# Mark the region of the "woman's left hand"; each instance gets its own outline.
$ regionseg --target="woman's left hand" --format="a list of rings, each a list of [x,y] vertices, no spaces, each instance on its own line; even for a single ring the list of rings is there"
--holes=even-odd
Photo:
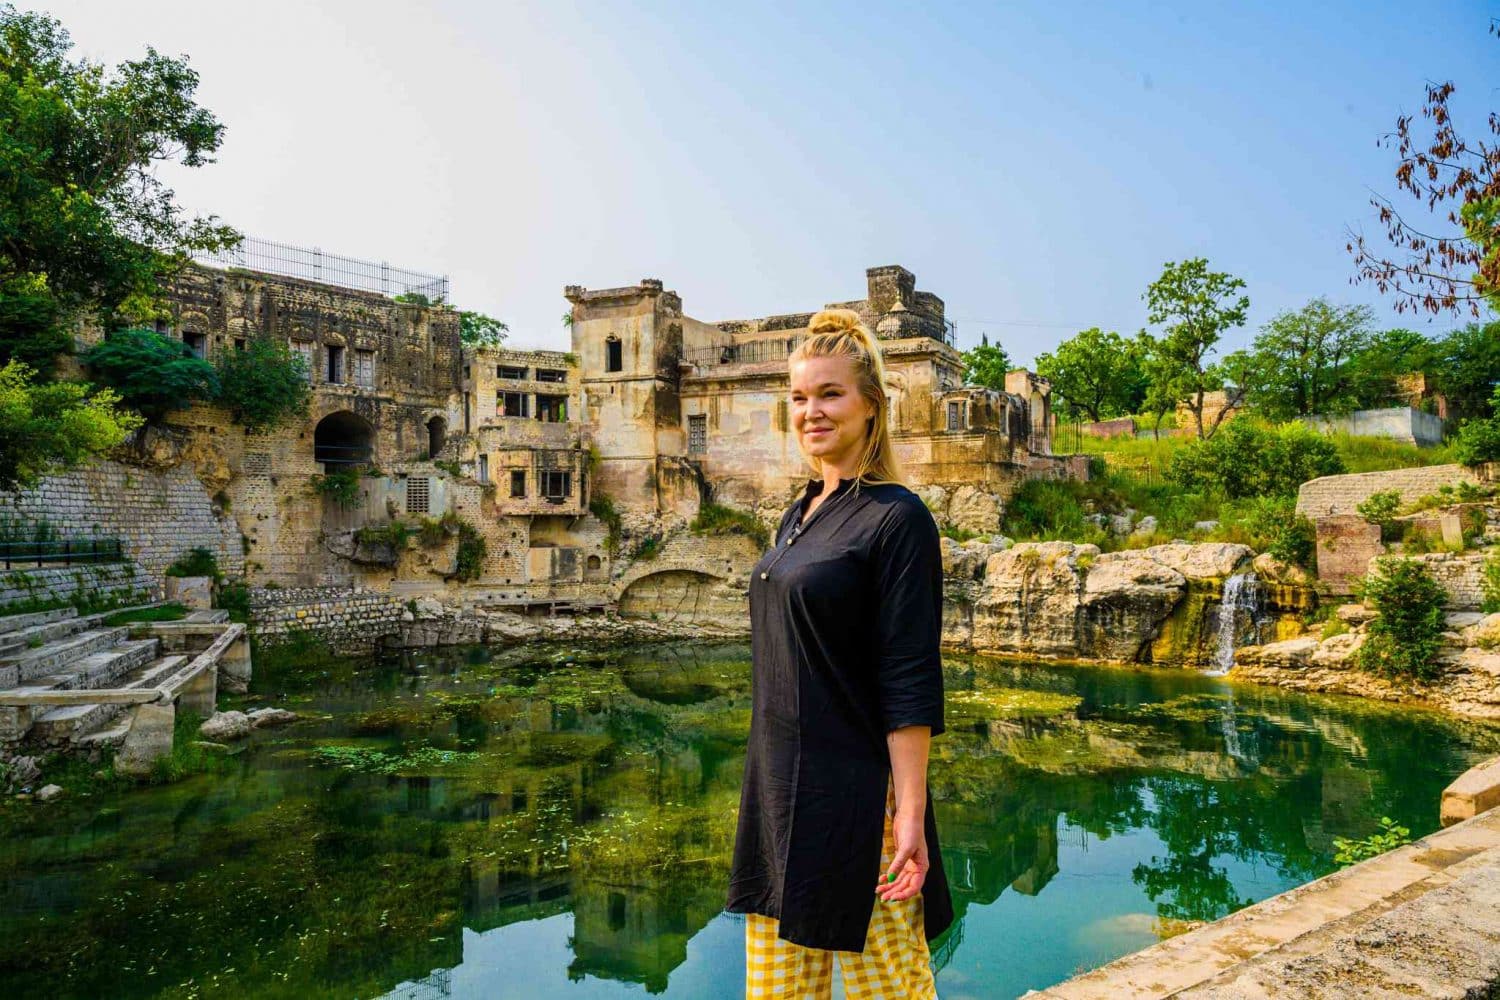
[[[909,899],[921,892],[930,865],[925,837],[924,815],[904,813],[898,809],[891,821],[896,853],[888,870],[877,884],[876,892],[882,902],[893,902]]]

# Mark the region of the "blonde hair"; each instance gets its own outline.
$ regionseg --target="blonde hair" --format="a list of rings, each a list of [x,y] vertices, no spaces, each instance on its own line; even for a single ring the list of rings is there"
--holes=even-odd
[[[861,483],[872,485],[887,484],[905,485],[904,476],[894,452],[889,431],[889,406],[885,391],[885,369],[876,338],[852,309],[828,309],[815,314],[809,323],[807,336],[789,356],[788,365],[812,357],[844,357],[849,359],[855,372],[856,392],[875,406],[875,414],[870,418],[865,444],[855,470],[856,490]],[[797,444],[805,459],[820,478],[823,474],[821,460],[805,453],[799,436]]]

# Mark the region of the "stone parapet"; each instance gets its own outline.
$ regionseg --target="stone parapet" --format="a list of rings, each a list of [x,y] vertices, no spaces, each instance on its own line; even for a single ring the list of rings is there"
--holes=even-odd
[[[1364,473],[1321,477],[1301,484],[1296,507],[1297,513],[1315,520],[1332,515],[1355,515],[1357,506],[1375,493],[1393,491],[1399,494],[1404,504],[1438,492],[1439,487],[1465,482],[1479,482],[1479,477],[1474,471],[1456,464],[1450,464]]]

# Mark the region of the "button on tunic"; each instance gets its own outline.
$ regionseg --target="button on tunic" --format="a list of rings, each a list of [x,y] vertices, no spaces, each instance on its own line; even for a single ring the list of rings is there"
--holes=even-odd
[[[823,482],[811,479],[802,498],[784,513],[772,548],[752,570],[749,595],[752,624],[752,714],[727,909],[779,918],[781,938],[806,947],[861,952],[874,905],[890,762],[886,733],[905,726],[928,725],[935,737],[944,730],[941,664],[942,566],[938,531],[930,513],[917,495],[897,484],[872,485],[845,478],[805,519],[803,513]],[[930,868],[922,891],[927,937],[931,941],[952,923],[952,908],[929,794],[925,822]]]

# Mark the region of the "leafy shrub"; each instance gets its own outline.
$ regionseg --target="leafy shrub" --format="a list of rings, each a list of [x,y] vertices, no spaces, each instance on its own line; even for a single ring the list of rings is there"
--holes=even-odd
[[[1249,502],[1241,522],[1250,536],[1248,543],[1254,548],[1267,552],[1276,560],[1310,569],[1314,569],[1315,531],[1312,521],[1296,513],[1294,499],[1289,496],[1257,497]]]
[[[1302,483],[1312,479],[1345,472],[1344,463],[1332,440],[1296,422],[1269,428],[1241,418],[1228,423],[1212,438],[1190,442],[1173,454],[1167,477],[1186,489],[1198,489],[1235,499],[1259,496],[1294,496]]]
[[[362,527],[355,532],[355,537],[358,542],[369,545],[388,545],[399,552],[405,548],[413,533],[411,527],[400,518],[383,525]]]
[[[1064,481],[1044,480],[1027,480],[1005,507],[1002,522],[1002,533],[1017,539],[1093,541],[1100,539],[1103,533],[1098,526],[1089,521],[1076,484]]]
[[[481,575],[487,552],[487,542],[469,522],[459,520],[458,525],[459,541],[454,574],[455,578],[464,582],[475,580]]]
[[[714,503],[701,504],[698,514],[690,525],[690,530],[697,533],[713,535],[740,534],[747,536],[761,546],[768,544],[767,530],[753,514]]]
[[[218,397],[230,410],[234,420],[252,432],[259,432],[306,414],[311,396],[306,361],[285,343],[261,335],[250,340],[244,349],[224,353],[219,357],[216,367],[219,386]]]
[[[96,380],[114,389],[124,403],[152,421],[160,420],[166,413],[189,406],[193,401],[214,399],[221,393],[217,373],[211,364],[193,354],[186,344],[148,330],[129,329],[116,332],[81,358]]]
[[[239,623],[249,622],[250,604],[250,594],[248,586],[243,581],[237,581],[221,587],[215,600],[215,604],[218,608],[228,611],[231,621]]]
[[[1387,676],[1428,679],[1437,673],[1433,659],[1440,646],[1440,637],[1445,625],[1443,606],[1447,595],[1423,563],[1411,559],[1383,558],[1377,562],[1378,569],[1367,576],[1361,587],[1361,597],[1374,608],[1378,615],[1367,627],[1366,640],[1359,652],[1360,666],[1366,670]]]
[[[1352,840],[1340,837],[1334,837],[1335,856],[1335,863],[1346,866],[1374,857],[1406,844],[1410,843],[1410,830],[1397,824],[1390,817],[1382,817],[1379,821],[1381,831],[1360,840]]]
[[[1481,584],[1482,599],[1481,610],[1487,613],[1500,612],[1500,546],[1491,549],[1482,567]]]
[[[606,548],[611,557],[617,552],[622,530],[622,518],[609,495],[596,492],[590,502],[589,510],[607,529]]]
[[[357,505],[360,495],[360,475],[357,469],[346,467],[327,474],[312,477],[311,483],[313,490],[325,499],[335,501],[341,508],[350,509]]]
[[[172,563],[165,571],[165,576],[178,577],[210,577],[218,579],[220,575],[215,554],[207,548],[195,547]]]
[[[1460,463],[1467,466],[1475,466],[1485,462],[1500,461],[1500,417],[1486,419],[1474,419],[1467,422],[1461,427],[1454,443],[1454,457]]]
[[[1398,540],[1398,529],[1395,517],[1402,505],[1401,496],[1397,490],[1375,492],[1356,506],[1356,512],[1368,522],[1380,527],[1382,540],[1388,542]]]

